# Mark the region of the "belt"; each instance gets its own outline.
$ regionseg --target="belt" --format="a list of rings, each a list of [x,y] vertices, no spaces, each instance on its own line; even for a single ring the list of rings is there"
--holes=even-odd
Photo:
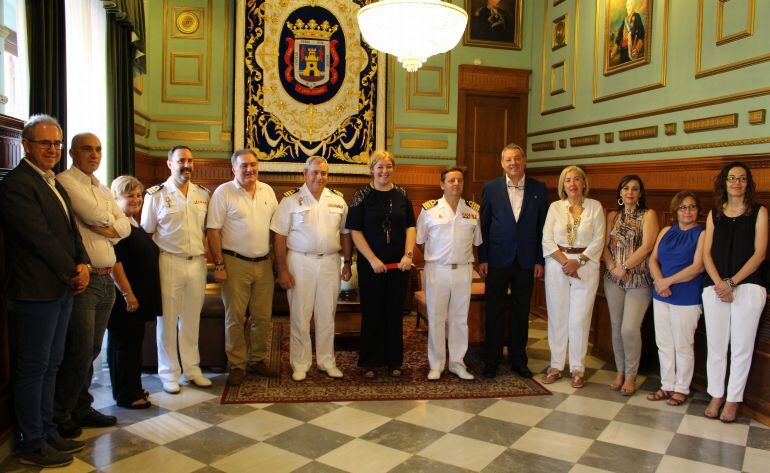
[[[266,260],[269,258],[269,253],[263,256],[257,257],[249,257],[245,256],[233,251],[225,249],[222,249],[222,253],[227,255],[232,256],[245,261],[252,262],[258,262]]]
[[[104,276],[109,275],[112,273],[113,269],[112,267],[108,267],[96,268],[92,267],[90,271],[91,274],[103,275]]]
[[[200,256],[188,256],[180,255],[165,251],[162,251],[159,253],[190,261],[196,258]]]
[[[586,249],[586,247],[564,247],[560,245],[557,245],[559,249],[560,250],[564,253],[569,254],[582,254]]]
[[[304,252],[292,250],[289,250],[310,257],[314,257],[318,259],[321,259],[328,256],[333,255],[339,255],[339,252],[331,253],[322,253]]]
[[[443,264],[435,262],[427,262],[430,264],[434,265],[438,265],[451,268],[453,270],[458,268],[459,267],[463,267],[468,265],[472,263],[452,264]]]

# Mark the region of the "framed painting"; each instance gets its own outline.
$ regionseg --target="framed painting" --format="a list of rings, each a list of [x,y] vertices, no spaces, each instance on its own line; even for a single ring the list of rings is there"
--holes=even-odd
[[[605,76],[637,67],[650,62],[650,53],[653,0],[605,0],[604,58],[604,72]]]
[[[523,0],[465,0],[465,8],[469,15],[470,23],[464,34],[464,45],[518,50],[522,49],[522,10]]]

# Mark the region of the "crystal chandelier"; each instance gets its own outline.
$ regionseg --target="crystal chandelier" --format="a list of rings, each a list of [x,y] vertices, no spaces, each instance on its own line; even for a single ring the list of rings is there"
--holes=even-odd
[[[382,0],[365,6],[359,10],[357,14],[360,31],[364,39],[372,48],[396,56],[409,73],[416,71],[430,56],[448,51],[456,45],[462,36],[467,25],[468,15],[463,9],[450,3],[439,0]]]

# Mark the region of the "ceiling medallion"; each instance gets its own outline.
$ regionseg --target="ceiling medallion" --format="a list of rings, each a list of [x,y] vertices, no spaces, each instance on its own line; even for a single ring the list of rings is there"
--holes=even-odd
[[[179,31],[184,34],[191,34],[195,33],[198,29],[200,24],[197,16],[193,12],[186,11],[178,15],[176,19],[176,25]]]

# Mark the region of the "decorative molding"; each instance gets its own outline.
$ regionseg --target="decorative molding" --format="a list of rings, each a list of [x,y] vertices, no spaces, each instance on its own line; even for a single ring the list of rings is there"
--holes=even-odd
[[[204,35],[204,31],[200,26],[204,23],[205,15],[205,9],[201,7],[174,6],[172,10],[173,22],[175,27],[172,31],[171,38],[190,39],[203,39]]]
[[[171,52],[170,57],[170,83],[174,85],[187,85],[198,86],[202,85],[203,77],[203,70],[202,66],[203,62],[203,54],[199,52]],[[176,60],[180,58],[196,59],[197,63],[197,80],[176,79]]]
[[[551,50],[554,51],[567,45],[566,39],[568,35],[568,15],[565,14],[552,21],[552,35]]]
[[[565,139],[560,139],[559,141],[559,145],[560,149],[566,149],[567,147],[567,140]]]
[[[549,1],[543,1],[544,11],[543,35],[542,42],[541,74],[540,113],[543,116],[576,108],[576,102],[578,65],[577,57],[578,55],[578,32],[580,5],[580,0],[575,0],[574,11],[574,37],[572,51],[572,80],[571,99],[570,103],[552,108],[546,110],[546,78],[546,68],[548,52],[548,34],[550,30],[548,13],[549,5]],[[565,69],[564,76],[563,89],[567,89],[567,74]],[[551,96],[562,93],[557,91],[555,94],[552,89]],[[566,22],[566,13],[564,16]],[[551,71],[553,73],[553,65]]]
[[[628,141],[640,139],[654,138],[658,136],[658,128],[657,124],[652,126],[623,130],[619,131],[619,141]]]
[[[553,6],[555,7],[560,4],[564,2],[565,1],[567,0],[553,0]]]
[[[448,140],[417,139],[400,139],[400,147],[407,149],[448,149]]]
[[[219,140],[223,142],[231,143],[232,141],[232,133],[230,132],[220,132],[219,135]]]
[[[205,67],[206,79],[203,88],[205,94],[203,98],[173,98],[168,95],[168,77],[169,73],[168,56],[168,39],[175,37],[168,32],[170,20],[168,12],[168,4],[169,0],[164,0],[163,28],[162,47],[162,67],[161,90],[161,101],[165,103],[200,104],[209,104],[211,95],[211,78],[212,44],[212,15],[210,14],[213,10],[212,4],[213,0],[207,0],[207,10],[209,13],[206,17],[206,28],[208,32],[205,36],[206,42]],[[187,7],[173,7],[176,8],[189,8]],[[203,39],[202,35],[198,40]],[[187,39],[193,39],[188,36]]]
[[[766,144],[770,143],[770,137],[762,137],[760,138],[742,139],[726,141],[722,140],[711,142],[696,144],[668,146],[668,147],[647,148],[631,150],[617,151],[579,155],[555,157],[546,157],[528,160],[531,163],[535,163],[570,160],[570,161],[586,159],[637,155],[694,150],[740,146],[750,146]],[[626,167],[626,162],[622,164]]]
[[[664,133],[668,136],[676,135],[677,131],[677,123],[675,122],[673,123],[668,123],[664,124]]]
[[[431,156],[413,155],[399,154],[398,157],[399,159],[420,160],[437,160],[454,161],[457,159],[453,156]],[[399,165],[399,169],[401,169],[401,165]]]
[[[730,0],[719,0],[717,3],[717,27],[715,44],[718,46],[734,41],[749,37],[753,35],[755,18],[755,0],[747,0],[747,5],[748,9],[747,14],[747,24],[744,30],[725,36],[723,35],[724,11],[725,3]]]
[[[426,127],[395,127],[391,130],[394,132],[411,133],[433,133],[452,134],[456,134],[458,130],[451,128],[442,128],[434,127],[436,128]]]
[[[751,125],[755,125],[764,124],[766,120],[766,109],[761,109],[759,110],[753,110],[748,112],[748,120]]]
[[[707,99],[654,109],[630,114],[611,117],[598,120],[528,133],[528,137],[539,136],[577,129],[591,127],[653,116],[709,106],[768,95],[770,94],[770,87],[764,87]]]
[[[550,74],[550,95],[552,96],[560,94],[565,92],[566,80],[567,82],[566,72],[565,61],[561,61],[551,65]],[[562,78],[560,83],[560,87],[557,89],[555,85],[556,83],[556,79],[557,69],[561,69],[562,74]]]
[[[537,143],[533,143],[531,146],[532,151],[535,152],[551,150],[556,150],[556,142],[552,140],[552,141],[541,142]]]
[[[232,153],[232,148],[212,147],[202,147],[190,146],[191,152],[201,152],[224,153]],[[167,152],[171,146],[150,146],[139,143],[135,143],[135,148],[147,151],[158,151]],[[164,159],[167,157],[165,156],[155,156]]]
[[[144,82],[144,75],[138,75],[134,78],[133,83],[133,90],[137,95],[141,95],[143,94]]]
[[[738,126],[738,114],[736,113],[730,114],[691,120],[685,120],[683,123],[683,129],[685,133],[689,133],[707,131],[728,128],[734,128]]]
[[[458,90],[463,90],[498,93],[506,95],[513,93],[515,94],[522,93],[526,94],[529,90],[529,79],[530,71],[523,71],[519,69],[513,69],[498,67],[459,64]]]
[[[604,133],[604,139],[605,143],[613,143],[615,135],[614,132],[606,132],[608,133]]]
[[[224,15],[224,42],[225,50],[223,58],[222,100],[222,132],[228,132],[232,131],[232,127],[228,120],[229,116],[229,105],[231,101],[229,98],[229,74],[232,70],[229,63],[230,53],[230,17],[231,11],[230,4],[230,0],[225,0]]]
[[[157,138],[161,140],[169,140],[192,141],[209,141],[210,137],[209,131],[188,131],[166,130],[158,130],[156,133]]]
[[[419,92],[418,87],[419,80],[418,79],[419,70],[414,72],[407,72],[405,77],[406,87],[405,97],[406,99],[406,113],[449,114],[450,91],[449,89],[451,77],[451,52],[446,52],[445,57],[444,66],[423,66],[420,70],[432,70],[438,72],[439,82],[439,92],[435,94],[424,93]],[[411,101],[413,96],[436,97],[443,97],[443,105],[441,109],[429,109],[413,107]]]
[[[600,143],[600,134],[592,134],[594,135],[589,135],[577,137],[570,138],[569,143],[570,141],[570,146],[575,147],[587,146],[591,145],[595,145]]]
[[[444,67],[428,66],[424,66],[413,73],[406,73],[411,75],[412,80],[412,84],[414,91],[412,95],[416,97],[418,96],[427,97],[444,97]],[[419,77],[420,73],[429,72],[427,71],[436,72],[438,79],[438,92],[421,91],[419,87],[420,82]]]
[[[223,120],[213,119],[199,119],[179,117],[152,117],[138,110],[134,110],[134,115],[135,115],[149,122],[164,123],[177,123],[194,124],[217,125],[221,125]]]
[[[137,123],[134,123],[134,134],[141,137],[148,137],[149,135],[149,128]]]

